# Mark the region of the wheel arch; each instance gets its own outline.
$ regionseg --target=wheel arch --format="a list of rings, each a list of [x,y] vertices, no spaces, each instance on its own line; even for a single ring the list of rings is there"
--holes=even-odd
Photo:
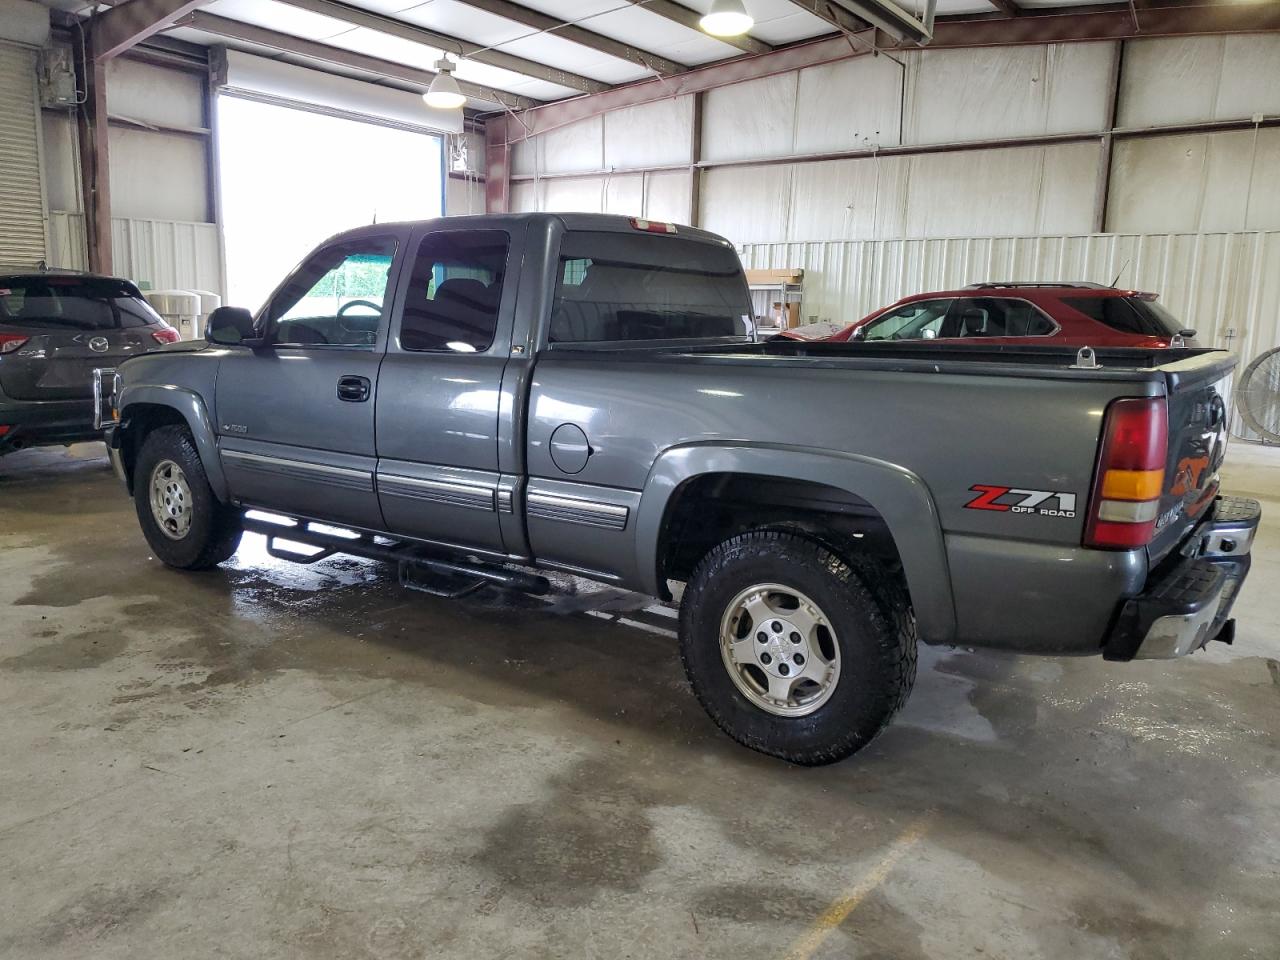
[[[954,639],[956,622],[947,557],[937,508],[923,479],[900,466],[869,457],[801,447],[735,443],[731,444],[692,444],[670,449],[657,459],[646,482],[636,519],[637,569],[647,593],[662,596],[672,555],[673,526],[689,496],[702,497],[710,485],[719,493],[736,482],[748,487],[804,494],[827,503],[826,509],[811,509],[807,515],[815,521],[844,512],[881,525],[902,567],[902,578],[911,597],[922,639],[932,643],[945,643]],[[823,539],[821,523],[811,525],[810,535]],[[783,516],[805,518],[805,511],[779,512]]]
[[[144,384],[124,387],[119,398],[121,450],[129,491],[133,491],[133,470],[137,455],[146,436],[157,427],[172,424],[184,424],[191,433],[213,493],[218,500],[224,502],[228,499],[228,489],[218,453],[216,435],[205,404],[201,397],[192,391],[173,386]]]

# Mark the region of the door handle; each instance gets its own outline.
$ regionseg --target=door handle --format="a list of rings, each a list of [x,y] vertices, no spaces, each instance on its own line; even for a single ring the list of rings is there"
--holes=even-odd
[[[369,399],[371,392],[371,383],[368,377],[349,375],[340,377],[337,383],[337,395],[340,400],[350,402],[364,402]]]

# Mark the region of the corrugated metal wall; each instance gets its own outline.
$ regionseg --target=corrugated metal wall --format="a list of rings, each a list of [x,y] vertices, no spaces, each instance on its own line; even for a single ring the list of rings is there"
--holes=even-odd
[[[1117,234],[953,239],[748,244],[742,248],[742,260],[748,268],[804,268],[804,317],[848,323],[911,293],[954,288],[981,281],[1086,281],[1110,283],[1118,278],[1122,286],[1158,292],[1169,309],[1197,330],[1202,342],[1231,349],[1247,360],[1280,343],[1280,231],[1198,234],[1128,235]]]
[[[215,224],[124,218],[112,218],[113,272],[142,284],[149,284],[151,289],[196,289],[219,293],[226,290],[218,228]],[[86,269],[85,255],[84,220],[81,214],[55,212],[50,215],[50,266],[72,269]]]
[[[1146,235],[1080,235],[1074,236],[750,244],[741,249],[744,265],[750,268],[804,268],[804,323],[811,318],[841,323],[853,321],[910,293],[956,288],[978,281],[1057,281],[1080,280],[1121,285],[1159,293],[1164,304],[1198,333],[1199,342],[1233,351],[1241,360],[1241,368],[1264,351],[1280,345],[1280,231]],[[1240,437],[1255,439],[1236,415],[1232,430]]]

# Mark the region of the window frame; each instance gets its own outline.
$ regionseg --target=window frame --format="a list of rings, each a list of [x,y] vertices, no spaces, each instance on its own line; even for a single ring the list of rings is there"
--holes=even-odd
[[[436,221],[427,225],[415,227],[405,240],[394,314],[388,333],[387,352],[409,357],[434,358],[450,357],[460,360],[507,355],[511,352],[513,319],[518,285],[521,281],[524,237],[516,233],[509,225],[487,224],[453,224]],[[442,350],[413,350],[404,348],[401,338],[405,307],[408,301],[419,249],[428,238],[448,234],[473,234],[478,232],[504,234],[507,238],[507,259],[498,306],[497,320],[492,341],[487,349],[473,352]]]
[[[1027,298],[999,295],[986,295],[982,296],[955,296],[948,313],[963,301],[991,300],[1025,304],[1050,324],[1050,331],[1040,334],[1001,334],[988,337],[966,337],[962,335],[937,339],[976,342],[989,339],[1033,340],[1056,336],[1061,330],[1061,325],[1049,314],[1037,304]]]
[[[286,276],[266,300],[255,319],[255,327],[260,333],[266,346],[270,349],[379,352],[385,349],[391,318],[397,307],[396,298],[399,288],[399,273],[403,262],[406,243],[403,234],[390,231],[332,238],[309,252]],[[276,336],[280,320],[270,318],[276,301],[313,260],[332,249],[359,243],[389,242],[395,245],[387,272],[387,283],[383,296],[382,312],[373,343],[366,344],[301,343],[289,341],[277,341]]]

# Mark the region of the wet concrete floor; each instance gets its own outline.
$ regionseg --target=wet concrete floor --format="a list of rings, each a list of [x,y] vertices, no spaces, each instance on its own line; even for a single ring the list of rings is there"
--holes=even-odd
[[[1240,601],[1238,641],[1179,662],[1123,664],[925,648],[914,697],[893,727],[856,759],[807,771],[745,751],[718,733],[686,689],[665,609],[579,582],[552,603],[486,594],[451,602],[399,589],[392,570],[337,557],[306,568],[270,560],[254,537],[226,567],[200,575],[173,573],[152,559],[98,445],[26,452],[0,460],[0,956],[8,958],[455,958],[572,957],[893,958],[1277,958],[1280,947],[1280,452],[1235,445],[1225,486],[1269,501],[1251,578]]]

